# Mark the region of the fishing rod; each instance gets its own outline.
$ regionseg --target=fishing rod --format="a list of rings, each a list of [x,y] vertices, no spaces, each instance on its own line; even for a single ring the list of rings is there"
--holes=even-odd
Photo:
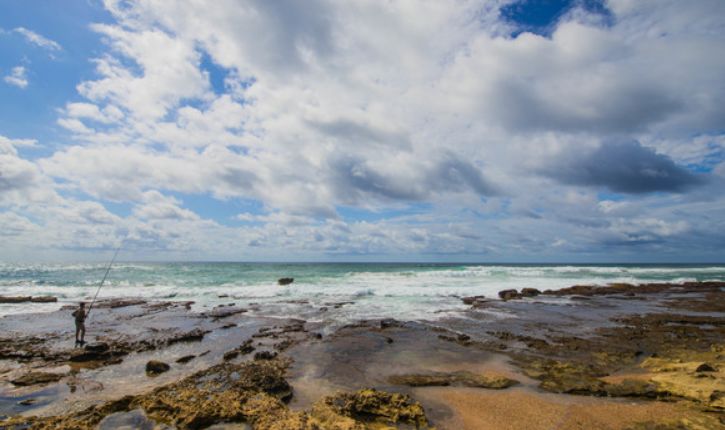
[[[115,260],[123,244],[122,241],[116,250],[112,258],[107,267],[104,275],[95,294],[86,314],[86,317],[88,317],[93,306],[102,287],[110,271],[111,267]]]

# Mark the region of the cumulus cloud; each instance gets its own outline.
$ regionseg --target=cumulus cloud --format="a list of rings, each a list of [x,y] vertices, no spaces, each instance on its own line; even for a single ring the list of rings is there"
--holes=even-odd
[[[506,256],[593,252],[626,243],[657,250],[680,245],[686,236],[715,238],[715,221],[689,222],[684,219],[725,213],[721,198],[708,191],[722,174],[725,53],[723,2],[632,1],[612,0],[606,3],[608,18],[581,7],[563,13],[544,35],[531,33],[502,17],[501,8],[513,1],[444,0],[433,2],[234,1],[220,0],[212,8],[198,2],[107,1],[112,21],[92,26],[107,48],[93,59],[96,75],[77,84],[78,96],[60,108],[57,122],[74,139],[45,158],[31,161],[7,152],[6,169],[15,172],[5,188],[41,183],[99,201],[77,217],[63,216],[95,246],[125,234],[137,249],[225,254],[245,243],[272,259],[282,249],[298,256],[397,253]],[[253,202],[256,211],[221,221],[206,219],[183,205],[188,193],[230,205]],[[128,216],[104,215],[104,201],[128,206]],[[622,195],[602,198],[600,190]],[[697,213],[680,213],[689,204]]]
[[[24,159],[18,155],[17,146],[23,147],[34,146],[37,141],[29,139],[11,139],[4,136],[0,135],[0,205],[17,197],[36,185],[39,181],[40,175],[36,165]]]
[[[27,87],[29,82],[27,76],[27,69],[23,66],[17,66],[12,68],[11,72],[3,78],[6,83],[17,87],[23,89]]]

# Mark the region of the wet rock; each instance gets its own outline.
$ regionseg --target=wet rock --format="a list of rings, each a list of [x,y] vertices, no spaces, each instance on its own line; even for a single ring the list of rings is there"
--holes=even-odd
[[[233,359],[239,356],[239,351],[235,349],[235,350],[228,351],[223,354],[223,359],[224,361],[228,361]]]
[[[94,343],[85,345],[84,349],[89,352],[96,353],[105,353],[109,351],[110,347],[107,343],[103,342],[97,342],[99,343]]]
[[[498,292],[498,296],[503,300],[506,301],[508,300],[521,298],[522,296],[517,290],[513,289],[506,289],[508,290],[503,290]]]
[[[605,396],[607,393],[604,388],[606,383],[597,378],[604,375],[597,372],[596,369],[585,363],[560,361],[538,357],[528,357],[529,362],[523,365],[524,371],[527,376],[541,380],[539,387],[550,392],[582,395]]]
[[[0,296],[0,303],[17,303],[30,302],[32,298],[31,296]]]
[[[160,374],[170,370],[170,366],[166,363],[156,360],[151,360],[146,363],[145,369],[147,374],[152,376]]]
[[[464,304],[471,305],[479,301],[485,301],[485,296],[471,296],[467,297],[463,297],[462,300]]]
[[[703,282],[665,283],[649,283],[636,285],[624,283],[616,283],[606,286],[584,285],[578,285],[558,290],[546,290],[543,294],[556,296],[579,295],[583,296],[604,295],[647,294],[669,292],[683,293],[696,292],[704,293],[709,292],[717,292],[725,287],[725,282],[721,281],[707,281]]]
[[[670,393],[666,391],[659,389],[658,385],[650,381],[626,379],[618,384],[605,384],[604,389],[608,396],[615,397],[630,397],[649,398],[653,399],[658,398],[665,398],[670,397]]]
[[[22,376],[11,381],[12,384],[16,386],[30,386],[35,385],[46,384],[56,382],[63,378],[65,375],[56,373],[42,372],[29,372]]]
[[[518,381],[499,375],[482,375],[476,374],[466,371],[457,371],[459,372],[446,373],[434,372],[436,373],[418,374],[397,375],[389,377],[389,382],[398,385],[405,385],[413,387],[430,386],[461,386],[494,389],[503,389],[518,384]]]
[[[117,412],[109,415],[98,423],[98,430],[136,429],[139,430],[172,430],[172,427],[162,424],[148,418],[142,409],[136,409],[126,412]]]
[[[541,291],[535,288],[523,288],[521,291],[521,295],[524,297],[533,297],[537,296],[541,294]]]
[[[242,313],[249,311],[246,309],[233,306],[222,306],[215,308],[207,314],[203,314],[201,315],[211,317],[214,321],[225,318]]]
[[[248,354],[254,351],[255,349],[252,345],[253,342],[250,338],[249,340],[244,342],[238,349],[241,354]]]
[[[261,351],[254,354],[254,360],[271,360],[277,357],[277,352],[269,351]]]
[[[711,365],[707,363],[703,363],[696,368],[695,372],[701,373],[699,372],[716,372],[717,370]]]
[[[110,299],[108,300],[102,300],[95,303],[94,308],[108,308],[113,309],[125,307],[142,305],[147,303],[147,301],[139,299]]]
[[[51,296],[33,296],[30,301],[34,303],[54,303],[58,301],[57,297]]]
[[[109,350],[101,351],[85,350],[85,349],[80,351],[72,353],[68,359],[69,361],[78,363],[91,362],[96,361],[101,362],[109,360],[114,358],[114,353]],[[122,352],[124,353],[119,353],[119,355],[124,355],[128,352]]]
[[[294,278],[285,277],[287,278],[282,278],[278,279],[278,285],[282,286],[291,284],[294,282]]]
[[[183,356],[176,360],[176,363],[184,364],[189,362],[195,358],[196,358],[196,355],[185,355],[187,356]]]
[[[222,326],[220,328],[225,330],[230,328],[237,327],[237,324],[235,323],[230,323]]]
[[[405,324],[403,322],[396,320],[392,318],[385,318],[387,319],[382,319],[379,324],[380,328],[380,329],[384,329],[396,327],[404,327]]]
[[[205,335],[205,334],[209,333],[209,330],[194,329],[188,332],[178,334],[170,337],[166,339],[164,343],[169,346],[180,342],[188,342],[201,341]]]
[[[324,303],[325,305],[330,306],[331,306],[336,309],[342,308],[343,306],[351,304],[355,304],[354,303],[353,301],[341,301],[339,302],[330,302]]]

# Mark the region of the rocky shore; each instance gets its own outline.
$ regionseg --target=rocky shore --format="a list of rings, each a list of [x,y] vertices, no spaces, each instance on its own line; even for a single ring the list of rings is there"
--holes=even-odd
[[[12,315],[0,319],[0,429],[111,429],[115,428],[182,429],[429,429],[552,429],[725,429],[725,282],[691,282],[679,284],[577,286],[557,291],[507,290],[497,299],[475,296],[460,299],[470,308],[453,316],[427,321],[367,320],[333,328],[325,320],[326,309],[319,308],[306,320],[265,318],[253,310],[231,304],[196,313],[186,302],[149,302],[133,299],[102,301],[88,322],[90,343],[83,348],[73,348],[73,332],[68,308],[53,313]]]

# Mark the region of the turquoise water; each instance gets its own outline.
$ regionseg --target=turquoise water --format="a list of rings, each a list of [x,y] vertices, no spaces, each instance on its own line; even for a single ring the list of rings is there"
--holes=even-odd
[[[194,300],[197,307],[207,307],[232,300],[242,305],[253,303],[269,304],[281,314],[295,314],[295,310],[280,304],[303,300],[318,304],[340,301],[354,301],[354,305],[346,306],[345,318],[388,317],[428,318],[441,310],[454,312],[460,308],[459,296],[480,295],[494,297],[501,289],[531,287],[543,290],[562,288],[577,284],[605,284],[615,282],[680,282],[688,280],[725,280],[725,265],[520,265],[333,263],[297,264],[283,263],[118,263],[112,267],[99,298],[138,297],[159,300]],[[0,295],[53,295],[59,298],[59,304],[0,305],[0,314],[55,310],[63,303],[91,299],[106,269],[106,264],[0,264]],[[296,282],[288,286],[278,286],[276,280],[282,277],[294,277]]]

